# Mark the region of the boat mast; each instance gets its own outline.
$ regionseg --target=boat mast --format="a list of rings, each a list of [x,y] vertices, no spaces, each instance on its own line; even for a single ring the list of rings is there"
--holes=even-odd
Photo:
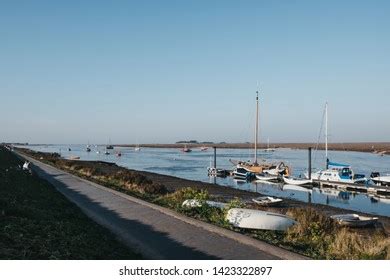
[[[328,169],[328,161],[329,163],[328,154],[328,104],[326,101],[325,108],[325,145],[326,161],[326,169]]]
[[[255,151],[254,164],[258,165],[257,164],[257,151],[258,135],[258,127],[259,111],[259,106],[258,95],[258,91],[256,91],[256,118],[255,135]]]

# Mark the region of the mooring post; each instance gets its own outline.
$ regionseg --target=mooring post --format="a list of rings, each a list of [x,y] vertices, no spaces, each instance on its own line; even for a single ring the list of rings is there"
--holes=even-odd
[[[216,169],[216,146],[213,147],[214,151],[214,169]]]
[[[308,149],[308,177],[309,181],[311,179],[312,165],[312,161],[311,157],[312,153],[312,149],[310,146]]]

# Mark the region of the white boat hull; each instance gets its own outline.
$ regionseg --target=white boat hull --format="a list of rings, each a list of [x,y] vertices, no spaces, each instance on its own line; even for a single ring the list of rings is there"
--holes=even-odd
[[[202,205],[203,205],[201,201],[196,199],[187,199],[189,200],[186,200],[182,203],[182,207],[191,208],[195,208],[202,207]],[[227,203],[212,201],[208,201],[208,200],[204,203],[208,205],[208,206],[222,209],[226,207],[227,207]]]
[[[378,218],[376,217],[370,217],[360,216],[356,214],[344,214],[340,215],[334,215],[330,217],[335,220],[341,225],[351,227],[366,227],[374,225],[377,222]]]
[[[287,216],[271,212],[250,209],[236,208],[231,208],[228,212],[226,217],[227,221],[233,225],[234,227],[250,229],[269,230],[285,231],[296,223],[295,221]]]
[[[379,176],[381,177],[376,177],[370,179],[375,183],[375,184],[385,186],[390,186],[390,176]]]
[[[267,196],[263,197],[260,197],[252,199],[252,201],[258,205],[263,206],[275,206],[281,204],[283,201],[283,199],[276,198]]]
[[[283,179],[286,184],[293,185],[301,186],[302,185],[307,185],[312,184],[312,180],[310,179],[295,178],[291,177],[285,177],[284,175]]]
[[[256,174],[256,179],[260,181],[276,181],[278,180],[278,176],[267,174]]]

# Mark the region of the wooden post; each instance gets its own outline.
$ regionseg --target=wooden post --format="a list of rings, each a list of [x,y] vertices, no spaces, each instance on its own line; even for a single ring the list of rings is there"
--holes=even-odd
[[[214,151],[214,166],[213,166],[216,170],[216,146],[213,147]]]
[[[312,149],[310,146],[308,149],[308,177],[309,181],[311,179],[312,165],[312,158],[311,160],[312,153]]]

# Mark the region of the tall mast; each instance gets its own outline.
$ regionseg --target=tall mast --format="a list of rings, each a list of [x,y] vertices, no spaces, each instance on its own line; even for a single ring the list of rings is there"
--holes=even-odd
[[[328,168],[328,104],[326,101],[325,108],[325,144],[326,160],[326,168]]]
[[[255,152],[254,163],[257,164],[257,151],[258,135],[258,129],[259,113],[259,106],[258,95],[258,91],[256,91],[256,118],[255,135]]]

